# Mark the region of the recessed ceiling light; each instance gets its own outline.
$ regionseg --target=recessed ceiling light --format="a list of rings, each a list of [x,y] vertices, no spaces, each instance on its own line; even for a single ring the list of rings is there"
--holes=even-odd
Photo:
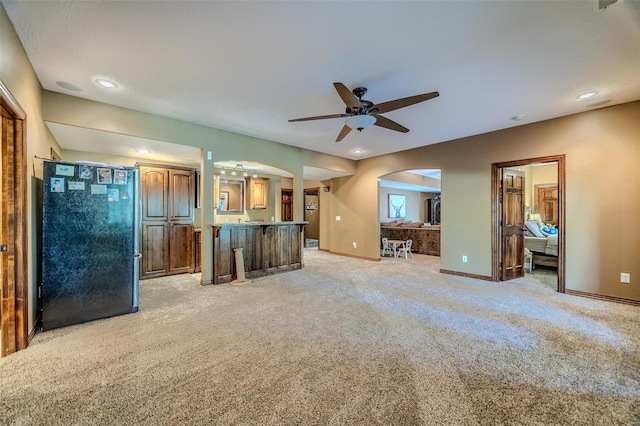
[[[353,150],[353,153],[359,154],[365,152],[361,149],[357,149]]]
[[[139,148],[141,149],[138,149],[138,153],[143,154],[148,154],[151,152],[148,150],[143,148]]]
[[[595,91],[588,91],[590,92],[585,92],[579,95],[577,99],[583,100],[584,99],[588,99],[593,97],[598,93]]]
[[[95,79],[96,84],[97,84],[102,87],[107,88],[113,89],[118,87],[118,86],[115,82],[102,78],[97,78],[98,79]]]
[[[512,116],[511,119],[513,121],[519,121],[523,119],[524,117],[524,115],[514,115],[516,116]]]

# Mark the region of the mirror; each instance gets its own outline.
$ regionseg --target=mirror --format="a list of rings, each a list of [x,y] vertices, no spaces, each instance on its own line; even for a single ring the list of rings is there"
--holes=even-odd
[[[219,214],[236,214],[244,212],[244,196],[245,184],[244,180],[240,181],[236,180],[221,179],[219,185],[219,193],[217,210]]]

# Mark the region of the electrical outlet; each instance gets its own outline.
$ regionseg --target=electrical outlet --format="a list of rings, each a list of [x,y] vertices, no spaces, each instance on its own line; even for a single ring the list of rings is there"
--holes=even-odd
[[[462,261],[463,263],[467,263],[468,259],[466,255],[463,255],[462,257]]]
[[[357,249],[357,244],[354,240],[353,245],[354,250],[356,247]]]
[[[630,283],[630,274],[628,273],[621,273],[620,276],[620,282],[623,283]]]
[[[336,216],[336,221],[341,221],[341,216]]]

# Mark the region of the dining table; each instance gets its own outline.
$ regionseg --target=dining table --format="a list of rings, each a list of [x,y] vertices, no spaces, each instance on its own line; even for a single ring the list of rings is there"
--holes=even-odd
[[[405,243],[405,240],[400,240],[388,239],[388,244],[392,247],[394,255],[394,259],[398,257],[398,248],[400,247],[404,247]],[[405,259],[406,257],[406,251],[405,253]]]

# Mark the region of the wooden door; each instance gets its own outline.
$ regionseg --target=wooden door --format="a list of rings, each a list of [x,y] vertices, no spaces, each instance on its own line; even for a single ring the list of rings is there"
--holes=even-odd
[[[170,221],[182,221],[193,222],[194,195],[195,193],[194,186],[194,170],[177,170],[171,169],[169,172],[170,187],[169,191],[170,201]]]
[[[534,204],[536,210],[541,216],[541,220],[545,223],[550,223],[556,226],[558,225],[558,214],[559,210],[558,205],[558,188],[557,184],[539,184],[535,186],[534,193],[535,197]]]
[[[293,190],[283,189],[282,192],[282,206],[281,211],[282,221],[293,221]]]
[[[140,278],[148,278],[162,276],[167,274],[169,270],[169,237],[167,228],[169,216],[169,174],[167,169],[158,167],[140,167],[140,174],[142,214],[142,229],[141,246],[142,256],[140,270]]]
[[[524,275],[524,202],[525,176],[524,172],[507,169],[503,169],[502,174],[501,209],[502,235],[501,280],[508,280],[525,276]]]
[[[169,265],[168,274],[187,273],[193,272],[193,241],[194,233],[192,223],[171,223],[168,228],[169,230]]]
[[[169,202],[168,198],[169,190],[169,174],[167,169],[152,167],[140,167],[140,173],[142,208],[142,221],[155,221],[166,222],[169,217]]]
[[[194,201],[194,170],[170,169],[169,174],[170,186],[169,190],[170,210],[169,237],[169,260],[168,273],[172,274],[192,272],[194,267],[193,248],[193,240],[194,236],[193,227]]]
[[[0,355],[5,356],[27,347],[29,339],[28,320],[28,293],[27,264],[28,244],[26,216],[27,212],[27,182],[26,139],[24,135],[26,114],[4,85],[0,80],[0,195],[1,212],[0,219],[0,244],[3,248],[0,252]]]
[[[148,278],[166,275],[169,271],[169,240],[167,222],[161,222],[154,221],[150,222],[143,222],[142,227],[142,237],[141,241],[142,255],[140,272],[141,278]]]
[[[142,250],[143,254],[140,272],[141,278],[149,278],[178,273],[193,272],[194,265],[193,244],[193,219],[195,188],[195,176],[194,170],[157,167],[151,166],[141,166],[142,228]]]

